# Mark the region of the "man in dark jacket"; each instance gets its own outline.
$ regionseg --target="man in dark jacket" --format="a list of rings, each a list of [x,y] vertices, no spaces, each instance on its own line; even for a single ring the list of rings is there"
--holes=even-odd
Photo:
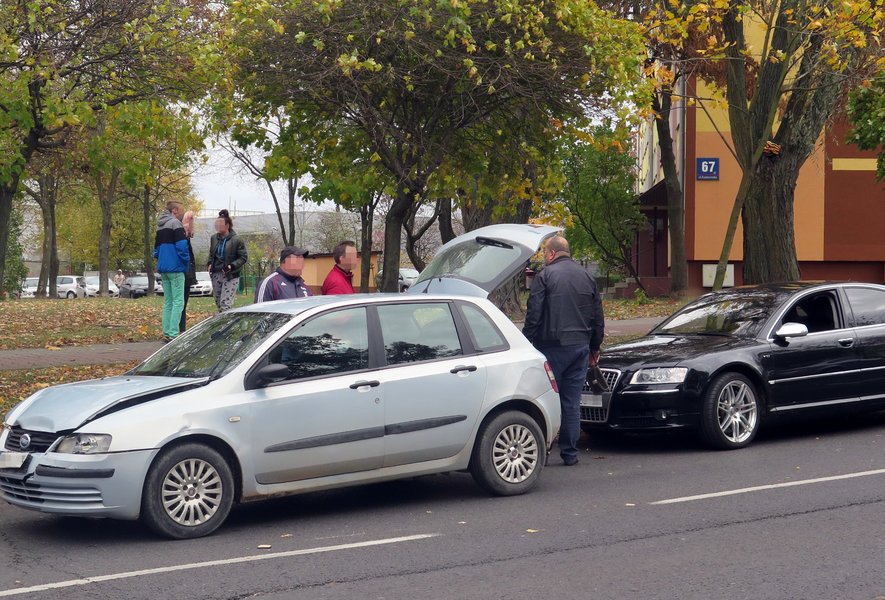
[[[577,443],[580,433],[580,403],[581,391],[586,379],[588,366],[598,362],[601,342],[604,336],[604,319],[601,298],[594,280],[586,270],[572,260],[567,240],[559,235],[547,241],[544,251],[545,268],[533,279],[523,333],[546,357],[553,371],[559,390],[561,405],[561,424],[559,436],[560,455],[566,466],[578,463]]]
[[[322,295],[347,294],[353,294],[354,290],[352,282],[353,278],[353,269],[357,265],[358,257],[355,243],[352,241],[342,241],[334,248],[332,253],[335,264],[330,271],[322,284],[321,291]]]
[[[280,259],[280,267],[273,273],[264,279],[257,288],[255,298],[256,303],[276,300],[297,298],[311,296],[310,291],[301,276],[304,266],[304,257],[309,254],[308,250],[287,245],[281,252]]]
[[[179,219],[184,213],[181,202],[170,201],[158,218],[155,242],[154,256],[157,260],[157,270],[160,274],[164,292],[164,305],[162,323],[164,341],[169,341],[179,335],[179,324],[183,307],[184,281],[190,258],[185,231]]]

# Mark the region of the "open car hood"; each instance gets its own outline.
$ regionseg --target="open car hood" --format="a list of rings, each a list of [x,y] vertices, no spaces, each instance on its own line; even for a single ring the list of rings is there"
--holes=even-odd
[[[544,241],[560,232],[562,228],[546,225],[522,224],[499,224],[485,227],[463,234],[443,245],[429,265],[424,269],[414,284],[409,288],[408,293],[438,293],[486,297],[522,270],[530,257],[536,253]]]

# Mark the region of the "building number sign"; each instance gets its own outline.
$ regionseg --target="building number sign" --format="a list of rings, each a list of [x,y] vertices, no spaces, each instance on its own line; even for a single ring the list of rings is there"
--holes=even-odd
[[[697,180],[719,180],[719,158],[697,158],[696,177]]]

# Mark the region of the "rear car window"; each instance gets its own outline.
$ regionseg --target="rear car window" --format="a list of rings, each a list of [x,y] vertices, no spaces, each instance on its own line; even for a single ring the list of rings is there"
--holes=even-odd
[[[885,323],[885,292],[876,289],[866,288],[854,288],[850,287],[845,289],[854,317],[856,326],[876,325]]]
[[[452,314],[448,303],[412,303],[379,306],[378,311],[387,363],[390,365],[446,358],[463,354]]]
[[[484,352],[506,349],[507,345],[506,341],[488,316],[480,309],[474,305],[465,303],[460,305],[464,318],[469,328],[476,350]]]

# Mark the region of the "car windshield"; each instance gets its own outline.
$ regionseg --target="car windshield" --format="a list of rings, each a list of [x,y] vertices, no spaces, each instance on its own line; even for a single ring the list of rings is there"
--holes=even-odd
[[[140,375],[182,377],[209,377],[215,379],[223,376],[236,366],[260,344],[292,319],[292,315],[276,313],[245,312],[222,314],[201,323],[185,336],[164,347],[144,362],[133,369],[129,374]]]
[[[777,293],[760,293],[746,294],[736,291],[702,297],[680,310],[650,332],[656,335],[729,335],[743,337],[755,337],[781,300]]]
[[[130,285],[140,285],[147,286],[148,282],[148,278],[145,276],[141,277],[132,277],[127,280]]]
[[[37,287],[38,283],[38,278],[27,278],[25,281],[25,286],[30,287]]]
[[[404,277],[411,278],[416,278],[419,276],[419,272],[415,269],[407,268],[403,268],[399,271]]]
[[[196,279],[199,281],[211,281],[210,273],[208,272],[197,272],[196,275]]]

